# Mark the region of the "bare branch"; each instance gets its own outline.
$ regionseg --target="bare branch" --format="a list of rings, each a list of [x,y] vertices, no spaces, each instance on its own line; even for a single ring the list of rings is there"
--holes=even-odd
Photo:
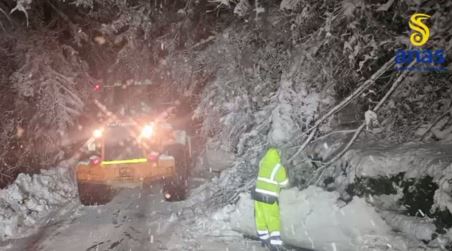
[[[0,9],[0,13],[1,13],[7,18],[10,23],[12,23],[12,21],[8,14],[1,8]]]
[[[72,21],[69,18],[69,17],[56,7],[51,1],[47,1],[47,2],[58,15],[71,25],[73,25]]]
[[[0,26],[1,30],[4,30],[2,31],[6,33],[6,30],[2,23],[0,21]]]
[[[353,136],[347,144],[342,151],[335,156],[320,168],[316,171],[316,173],[311,180],[307,183],[308,185],[315,179],[314,183],[318,183],[318,182],[322,177],[325,170],[328,167],[335,162],[345,154],[356,140],[365,127],[366,126],[366,122],[364,121],[361,125],[356,131]],[[385,95],[374,108],[372,111],[376,113],[392,94],[399,86],[405,78],[408,73],[408,71],[403,71],[399,76]],[[408,66],[411,67],[416,62],[414,61]],[[315,177],[316,177],[318,173],[318,178],[316,178]]]
[[[371,78],[364,82],[364,84],[359,87],[350,95],[340,103],[334,107],[314,124],[315,125],[304,133],[310,133],[309,136],[293,156],[289,160],[289,161],[296,157],[309,143],[313,138],[317,129],[327,118],[341,110],[349,104],[353,100],[357,97],[365,90],[372,86],[379,77],[394,65],[394,57],[389,60],[376,72],[371,76]]]
[[[434,121],[425,131],[421,137],[421,141],[424,140],[425,137],[436,124],[445,117],[448,116],[452,116],[452,103],[451,105],[447,110],[446,112],[437,117]]]
[[[10,11],[10,14],[16,12],[14,11],[18,11],[23,12],[26,17],[26,24],[28,28],[29,24],[29,19],[28,14],[25,8],[22,4],[18,2],[16,6]]]

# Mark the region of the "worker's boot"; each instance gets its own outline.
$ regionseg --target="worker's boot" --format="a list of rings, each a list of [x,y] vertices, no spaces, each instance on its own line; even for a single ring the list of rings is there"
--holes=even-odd
[[[258,231],[258,235],[260,240],[261,246],[262,247],[269,247],[270,243],[270,239],[269,236],[270,238],[268,231],[264,230],[260,231]]]
[[[270,239],[270,246],[269,244],[270,251],[281,251],[286,250],[283,246],[283,244],[281,240],[280,236],[272,236]]]
[[[282,249],[282,246],[278,245],[269,245],[269,247],[270,251],[281,251],[285,249]]]
[[[268,245],[267,241],[263,240],[260,240],[261,247],[263,247],[263,248],[268,246]]]

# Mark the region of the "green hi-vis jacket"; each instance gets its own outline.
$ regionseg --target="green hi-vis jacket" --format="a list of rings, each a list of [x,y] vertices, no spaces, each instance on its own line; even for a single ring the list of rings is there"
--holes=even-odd
[[[285,167],[280,163],[280,154],[276,148],[269,148],[265,155],[261,160],[259,164],[259,170],[257,179],[255,192],[267,195],[278,197],[281,187],[287,187],[289,182],[288,180]]]

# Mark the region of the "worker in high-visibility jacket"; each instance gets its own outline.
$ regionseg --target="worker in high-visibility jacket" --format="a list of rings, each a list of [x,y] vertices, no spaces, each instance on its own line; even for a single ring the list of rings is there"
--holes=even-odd
[[[270,147],[260,161],[258,176],[256,182],[256,187],[252,197],[255,201],[255,217],[257,232],[260,239],[265,245],[270,245],[271,250],[279,250],[283,243],[280,237],[280,215],[278,198],[279,198],[280,189],[289,186],[289,182],[285,168],[281,163],[280,153],[278,149]]]

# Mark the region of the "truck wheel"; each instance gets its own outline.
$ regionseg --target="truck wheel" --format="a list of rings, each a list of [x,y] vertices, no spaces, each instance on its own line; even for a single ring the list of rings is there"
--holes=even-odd
[[[101,184],[79,183],[78,184],[79,199],[82,205],[100,205],[105,204],[111,201],[115,195],[114,191],[110,186]]]
[[[165,179],[163,182],[163,190],[162,190],[164,198],[167,201],[180,201],[185,199],[186,197],[186,189],[185,182],[182,182],[174,178],[170,178],[172,179]]]
[[[178,201],[186,199],[187,188],[188,168],[187,154],[186,149],[184,145],[174,144],[176,145],[171,145],[167,146],[166,150],[168,155],[173,156],[175,160],[176,173],[175,177],[167,178],[169,179],[164,180],[163,187],[163,193],[165,200],[170,201]]]

